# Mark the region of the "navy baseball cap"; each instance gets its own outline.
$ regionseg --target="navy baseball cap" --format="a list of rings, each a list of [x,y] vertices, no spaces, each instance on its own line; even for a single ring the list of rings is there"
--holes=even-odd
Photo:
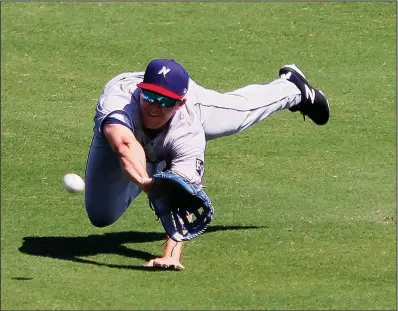
[[[148,64],[145,72],[143,82],[136,85],[142,89],[154,92],[173,99],[179,100],[183,99],[188,89],[189,79],[189,75],[182,65],[175,61],[170,59],[155,59]]]

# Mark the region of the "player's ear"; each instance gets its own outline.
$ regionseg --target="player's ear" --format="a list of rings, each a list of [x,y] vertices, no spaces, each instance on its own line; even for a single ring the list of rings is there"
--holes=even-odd
[[[183,106],[186,102],[186,98],[185,98],[178,104],[177,105],[177,110]]]

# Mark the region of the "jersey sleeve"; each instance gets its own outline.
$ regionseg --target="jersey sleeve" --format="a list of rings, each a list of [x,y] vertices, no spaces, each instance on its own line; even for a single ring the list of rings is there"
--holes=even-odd
[[[172,142],[171,151],[171,164],[170,169],[175,172],[179,173],[185,176],[193,182],[197,183],[201,183],[204,172],[204,155],[206,144],[204,133],[200,132],[195,134],[191,133],[180,137]]]
[[[134,117],[133,119],[134,110],[131,103],[133,98],[133,95],[131,91],[127,89],[122,87],[121,83],[117,83],[106,87],[103,93],[100,97],[97,103],[96,109],[96,113],[94,118],[95,126],[95,132],[102,134],[103,125],[106,119],[111,118],[124,125],[134,131]]]
[[[117,124],[122,125],[127,127],[134,132],[134,130],[129,118],[124,114],[122,113],[116,112],[109,114],[102,122],[100,131],[103,132],[103,126],[105,126],[107,124]]]
[[[95,125],[98,132],[102,133],[103,122],[108,118],[116,119],[129,128],[133,130],[133,121],[128,112],[128,106],[130,103],[131,95],[127,94],[124,96],[115,96],[113,93],[108,95],[100,98],[96,108]]]

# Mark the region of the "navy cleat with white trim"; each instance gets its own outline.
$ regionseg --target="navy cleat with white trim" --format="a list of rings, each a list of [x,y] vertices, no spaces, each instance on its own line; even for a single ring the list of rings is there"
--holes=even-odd
[[[330,115],[330,109],[329,102],[321,91],[312,87],[308,82],[305,77],[301,70],[294,65],[285,65],[280,69],[279,74],[280,78],[285,79],[295,84],[301,93],[301,102],[298,104],[288,109],[294,112],[299,110],[303,115],[305,120],[306,115],[315,123],[319,125],[323,125],[327,123],[329,119]]]

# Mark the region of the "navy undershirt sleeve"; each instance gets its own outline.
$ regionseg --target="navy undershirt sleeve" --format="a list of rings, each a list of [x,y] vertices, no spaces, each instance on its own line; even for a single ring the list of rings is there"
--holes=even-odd
[[[102,124],[102,128],[106,125],[104,124],[119,124],[124,126],[130,129],[131,130],[132,130],[127,124],[117,119],[110,117],[109,117],[105,119]],[[102,130],[100,131],[103,132]]]

